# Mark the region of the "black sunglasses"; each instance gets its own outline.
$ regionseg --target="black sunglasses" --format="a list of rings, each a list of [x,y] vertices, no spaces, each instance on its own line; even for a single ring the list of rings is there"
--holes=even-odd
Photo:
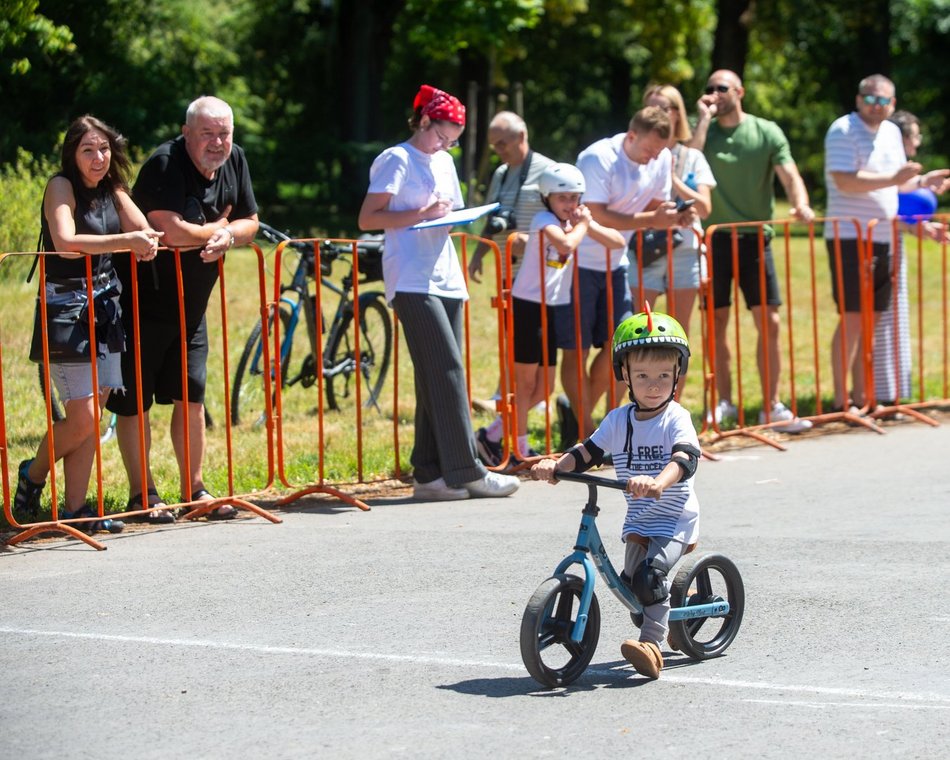
[[[715,92],[721,93],[725,93],[729,91],[732,87],[727,85],[721,84],[716,85],[707,85],[705,88],[705,94],[711,94]]]

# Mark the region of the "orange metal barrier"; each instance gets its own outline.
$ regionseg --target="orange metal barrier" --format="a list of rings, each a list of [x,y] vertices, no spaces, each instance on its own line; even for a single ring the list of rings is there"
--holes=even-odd
[[[49,473],[52,520],[20,525],[12,513],[12,491],[9,478],[9,447],[7,439],[6,400],[2,378],[2,361],[0,361],[0,439],[3,443],[0,459],[3,469],[4,514],[9,524],[23,531],[7,540],[7,544],[16,544],[42,533],[63,533],[79,539],[97,549],[106,549],[104,545],[73,527],[107,517],[114,519],[149,514],[146,498],[143,510],[104,513],[103,463],[99,429],[100,408],[98,394],[93,394],[95,455],[95,479],[97,498],[97,516],[64,520],[59,519],[57,472],[55,461],[55,436],[49,367],[49,353],[45,288],[46,276],[45,257],[58,253],[39,253],[39,302],[44,361],[41,372],[44,379],[48,453],[52,463]],[[190,506],[185,519],[195,519],[226,503],[251,512],[279,524],[280,519],[247,500],[244,495],[235,494],[232,434],[229,418],[224,429],[228,475],[228,495],[208,501],[173,503],[159,509],[170,509]],[[219,286],[222,332],[222,353],[224,368],[224,394],[228,395],[228,325],[225,272],[223,262],[219,261]],[[136,365],[140,367],[142,347],[132,336],[139,334],[138,293],[135,258],[131,257],[132,276],[133,333],[127,336],[127,349],[134,352]],[[141,394],[141,381],[137,373],[136,381],[139,407],[138,428],[139,453],[146,449],[146,441]],[[187,410],[187,347],[183,333],[179,341],[182,360],[183,404]],[[180,252],[174,250],[178,285],[180,323],[184,322]],[[255,245],[258,262],[258,280],[261,302],[265,298],[263,255]],[[92,304],[93,296],[91,257],[86,256],[87,301]],[[95,356],[95,309],[89,309],[90,354]],[[189,461],[191,445],[187,424],[184,429],[184,458]],[[96,362],[91,362],[92,386],[98,388],[98,368]],[[145,458],[140,456],[142,464],[142,482],[146,483]],[[269,460],[269,470],[267,487],[273,478],[273,463]],[[267,450],[270,458],[273,445],[268,441]],[[38,255],[31,253],[9,256]],[[236,250],[231,256],[241,255]],[[181,486],[190,492],[186,484]]]
[[[866,294],[868,287],[869,248],[865,232],[855,219],[817,219],[807,225],[807,241],[795,246],[807,248],[803,268],[801,250],[793,254],[793,225],[799,229],[806,226],[796,220],[776,220],[712,226],[706,231],[706,242],[711,254],[713,235],[718,231],[730,234],[733,272],[739,272],[739,233],[754,230],[758,253],[758,280],[760,292],[765,293],[766,267],[763,253],[767,240],[766,226],[772,226],[776,232],[772,244],[776,273],[784,299],[780,321],[786,338],[773,346],[768,323],[768,309],[759,309],[759,323],[744,317],[741,310],[738,279],[733,277],[731,302],[732,342],[735,348],[730,370],[737,392],[733,396],[738,412],[737,428],[724,431],[712,413],[708,415],[707,424],[717,440],[738,435],[747,436],[780,449],[785,447],[764,433],[771,428],[780,427],[785,423],[771,420],[766,390],[753,395],[752,409],[762,408],[766,420],[753,425],[746,422],[746,364],[743,360],[743,349],[750,346],[743,328],[751,323],[758,340],[751,346],[755,355],[761,390],[775,385],[777,369],[770,358],[778,354],[786,380],[779,385],[779,395],[793,413],[818,425],[842,421],[863,426],[876,432],[883,432],[870,418],[844,410],[830,409],[822,387],[822,377],[831,374],[831,325],[844,314],[843,298],[839,298],[840,308],[833,303],[832,289],[841,294],[844,288],[840,264],[842,226],[853,227],[861,258],[860,273],[862,294]],[[839,264],[837,281],[832,282],[830,268],[817,263],[817,257],[826,258],[824,237],[816,234],[816,224],[830,222],[834,232],[832,250]],[[713,374],[724,369],[717,360],[716,330],[711,330],[708,350],[713,359]],[[861,371],[868,372],[870,352],[867,345],[861,355]],[[716,409],[718,390],[714,383],[708,408]],[[868,304],[864,303],[862,314],[865,335],[869,319]],[[714,310],[711,287],[706,298],[706,311]],[[714,274],[710,254],[710,281]]]

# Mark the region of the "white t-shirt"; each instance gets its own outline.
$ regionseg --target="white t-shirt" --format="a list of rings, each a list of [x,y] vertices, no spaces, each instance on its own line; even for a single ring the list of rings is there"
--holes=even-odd
[[[544,264],[545,300],[547,305],[565,304],[571,302],[571,290],[573,274],[573,256],[562,257],[541,231],[549,225],[561,227],[561,222],[553,212],[545,210],[535,215],[531,223],[528,240],[525,249],[524,257],[512,287],[512,295],[520,299],[538,303],[541,303],[541,260]]]
[[[466,300],[468,295],[455,247],[449,237],[449,225],[419,230],[404,228],[386,228],[385,245],[382,263],[386,298],[390,305],[396,292],[423,293]],[[384,150],[375,160],[370,171],[369,193],[391,193],[389,210],[420,209],[440,198],[450,198],[454,209],[464,205],[456,169],[451,156],[445,151],[429,154],[423,153],[406,142]]]
[[[638,475],[657,476],[670,461],[673,445],[684,442],[699,449],[698,437],[687,410],[675,401],[670,401],[666,409],[649,420],[635,420],[632,404],[626,404],[609,412],[591,438],[592,442],[606,452],[611,452],[618,479],[625,479]],[[628,506],[622,532],[624,538],[630,533],[671,538],[687,544],[697,542],[699,530],[699,504],[694,489],[695,476],[671,486],[665,490],[660,499],[638,498],[625,494]],[[632,425],[633,432],[628,451],[626,450],[628,420]]]
[[[874,228],[874,242],[889,243],[892,238],[891,219],[897,215],[898,203],[898,187],[894,185],[868,192],[848,193],[838,190],[830,172],[855,172],[860,170],[888,174],[894,172],[907,162],[899,126],[889,121],[884,121],[874,133],[855,112],[834,120],[825,137],[825,176],[828,200],[827,217],[839,217],[839,236],[843,239],[854,239],[858,235],[853,223],[843,220],[853,218],[859,219],[863,227],[872,219],[882,220]],[[834,225],[826,220],[824,234],[826,238],[834,237]]]
[[[623,144],[627,133],[621,133],[609,138],[604,138],[594,143],[579,154],[577,164],[585,178],[586,189],[582,199],[584,203],[604,203],[609,210],[629,215],[642,211],[655,199],[662,201],[671,197],[671,152],[665,148],[657,158],[643,165],[632,161],[623,150]],[[597,271],[606,271],[605,247],[588,237],[578,247],[578,266]],[[626,247],[610,252],[610,269],[614,270],[628,262]],[[633,230],[620,230],[628,244]]]

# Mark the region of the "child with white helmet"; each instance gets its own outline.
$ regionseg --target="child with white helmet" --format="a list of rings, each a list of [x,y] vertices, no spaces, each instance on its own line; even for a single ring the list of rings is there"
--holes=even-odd
[[[660,649],[669,631],[670,597],[670,571],[683,555],[692,550],[698,537],[699,507],[692,480],[701,454],[698,439],[689,412],[673,398],[678,380],[687,370],[690,353],[685,331],[676,320],[665,314],[651,312],[647,303],[645,311],[629,317],[618,326],[613,337],[613,365],[616,378],[627,385],[631,402],[610,411],[592,435],[556,460],[546,459],[532,466],[531,478],[556,483],[558,472],[581,472],[603,463],[606,454],[611,454],[618,479],[626,481],[627,512],[621,536],[626,545],[624,569],[621,577],[644,607],[639,638],[623,641],[621,652],[640,674],[657,679],[664,663]]]
[[[585,235],[611,249],[623,248],[626,242],[621,234],[594,221],[589,210],[580,200],[586,186],[584,176],[577,167],[566,163],[556,163],[546,169],[539,179],[538,189],[546,209],[536,214],[532,221],[523,259],[512,288],[513,337],[515,366],[515,399],[518,440],[516,456],[537,456],[529,447],[527,437],[527,411],[545,399],[545,371],[549,390],[554,388],[557,350],[554,325],[556,305],[570,303],[574,263],[572,255]],[[503,454],[503,425],[500,415],[491,425],[476,432],[476,443],[480,457],[489,465],[499,465]],[[542,287],[546,320],[546,338],[542,338]],[[547,370],[544,365],[544,344],[547,348]]]

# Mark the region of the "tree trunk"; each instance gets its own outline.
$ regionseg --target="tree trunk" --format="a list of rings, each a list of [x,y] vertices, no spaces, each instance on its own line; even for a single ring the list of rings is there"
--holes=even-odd
[[[723,69],[731,70],[742,78],[749,45],[749,31],[748,20],[753,2],[749,0],[717,0],[717,10],[718,20],[715,34],[712,58],[712,71]]]

